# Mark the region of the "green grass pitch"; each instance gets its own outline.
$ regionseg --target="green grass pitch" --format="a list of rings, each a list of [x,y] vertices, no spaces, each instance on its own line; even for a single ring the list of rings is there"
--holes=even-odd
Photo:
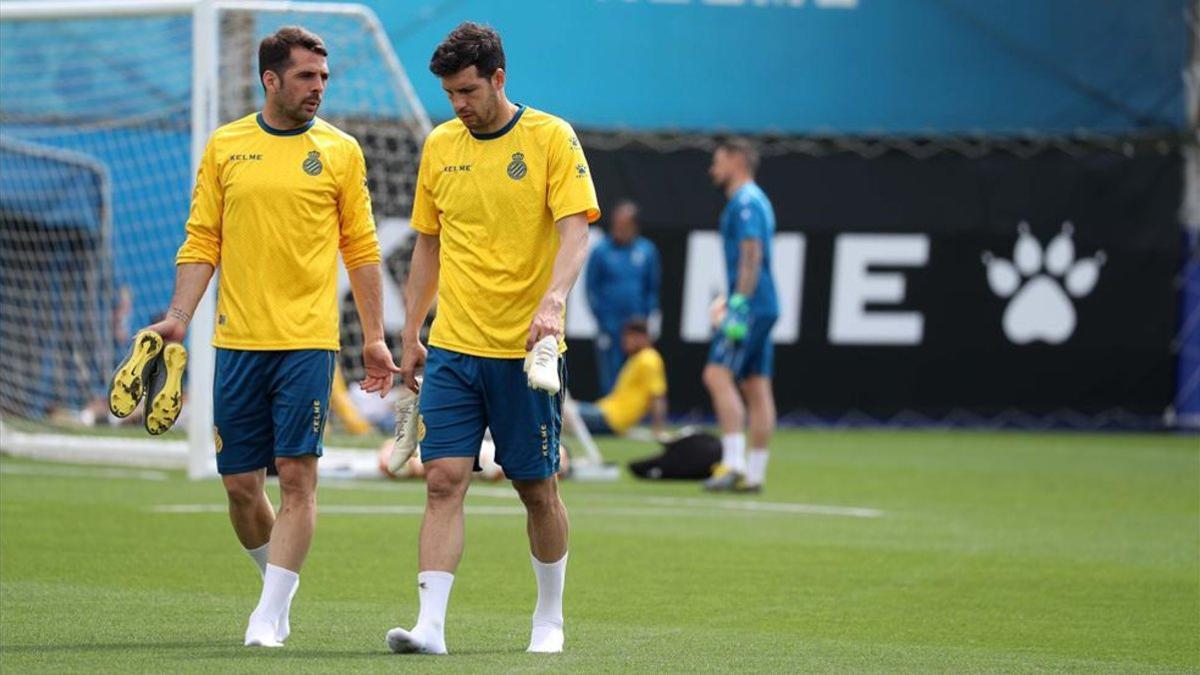
[[[940,432],[788,431],[775,441],[767,492],[758,497],[704,496],[696,484],[609,483],[563,485],[573,527],[566,602],[567,652],[559,656],[524,654],[535,591],[519,504],[505,484],[476,485],[468,498],[467,549],[450,601],[447,658],[391,655],[383,642],[386,629],[416,620],[416,537],[424,486],[410,483],[322,483],[319,528],[292,612],[293,633],[284,650],[250,650],[239,646],[245,621],[258,596],[259,577],[231,534],[218,481],[189,482],[177,473],[44,464],[5,457],[0,462],[0,672],[436,672],[449,671],[688,672],[1195,672],[1200,669],[1200,440],[1195,436]],[[649,452],[647,445],[613,441],[604,452],[623,461]],[[807,506],[857,507],[845,512]]]

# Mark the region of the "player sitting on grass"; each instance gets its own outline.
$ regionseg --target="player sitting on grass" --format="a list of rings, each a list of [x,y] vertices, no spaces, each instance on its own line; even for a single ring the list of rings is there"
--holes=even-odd
[[[627,358],[620,370],[611,393],[595,402],[575,402],[579,415],[589,432],[596,435],[622,435],[652,412],[652,428],[655,436],[661,436],[665,430],[667,407],[666,393],[667,384],[663,359],[655,348],[645,319],[633,319],[624,324],[621,335],[622,346]]]

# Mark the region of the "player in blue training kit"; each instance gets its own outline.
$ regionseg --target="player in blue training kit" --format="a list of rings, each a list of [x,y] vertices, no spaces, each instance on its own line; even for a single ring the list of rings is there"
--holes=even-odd
[[[598,326],[596,354],[600,396],[608,395],[625,360],[621,337],[623,328],[632,319],[648,319],[658,310],[661,269],[658,250],[652,242],[638,235],[637,207],[633,202],[623,201],[614,208],[609,234],[595,245],[590,255],[586,272],[587,299]]]
[[[775,215],[767,196],[753,180],[759,158],[754,148],[742,138],[722,142],[715,151],[709,172],[715,184],[724,190],[730,200],[719,218],[728,275],[728,293],[724,314],[711,348],[702,379],[709,391],[722,433],[722,461],[703,487],[710,491],[759,492],[763,485],[768,457],[767,445],[775,425],[776,414],[772,386],[773,346],[770,335],[779,314],[779,305],[771,270],[772,239],[775,229]],[[747,420],[751,450],[746,451]]]

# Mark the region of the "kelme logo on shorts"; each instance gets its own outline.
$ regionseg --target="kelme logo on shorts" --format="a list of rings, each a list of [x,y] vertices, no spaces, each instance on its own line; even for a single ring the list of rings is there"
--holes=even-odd
[[[507,173],[509,177],[515,180],[520,180],[527,174],[527,167],[524,161],[524,155],[519,152],[512,155],[512,160],[507,167]]]
[[[312,430],[314,434],[320,434],[321,428],[321,404],[319,400],[314,399],[312,403],[312,411],[313,415],[312,420]]]
[[[316,176],[322,173],[323,165],[319,158],[320,153],[317,151],[310,151],[307,156],[302,165],[303,170],[310,176]]]

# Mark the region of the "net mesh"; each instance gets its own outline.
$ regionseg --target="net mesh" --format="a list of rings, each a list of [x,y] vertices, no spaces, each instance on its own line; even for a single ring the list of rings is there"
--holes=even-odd
[[[119,425],[106,411],[107,378],[127,348],[132,333],[166,311],[173,290],[175,253],[182,241],[192,185],[192,15],[0,20],[0,307],[0,411],[6,423],[42,427]],[[329,51],[331,82],[320,115],[359,139],[367,159],[369,180],[377,218],[408,216],[425,121],[423,113],[400,85],[362,15],[304,11],[278,12],[223,10],[219,13],[218,123],[232,121],[261,107],[263,96],[257,73],[257,44],[282,25],[301,25],[323,36]],[[355,312],[343,312],[343,363],[348,365],[347,378],[358,377],[360,334]],[[181,419],[171,434],[182,435],[186,426]]]

